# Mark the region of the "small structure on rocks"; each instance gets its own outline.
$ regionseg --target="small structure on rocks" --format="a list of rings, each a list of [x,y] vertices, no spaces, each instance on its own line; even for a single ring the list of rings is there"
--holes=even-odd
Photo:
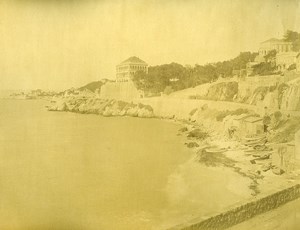
[[[262,134],[264,130],[263,129],[263,120],[261,117],[253,116],[249,116],[251,117],[246,117],[246,118],[242,120],[242,125],[241,127],[244,132],[242,133],[246,136],[251,136],[259,134]]]
[[[237,131],[240,138],[242,138],[246,136],[253,136],[264,133],[263,132],[263,119],[260,117],[252,115],[247,114],[243,114],[239,116],[238,116],[232,120],[234,121],[232,122]]]

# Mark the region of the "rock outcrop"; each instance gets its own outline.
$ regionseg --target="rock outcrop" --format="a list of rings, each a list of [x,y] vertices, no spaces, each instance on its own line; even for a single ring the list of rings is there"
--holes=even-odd
[[[234,81],[230,82],[224,82],[212,85],[208,90],[208,92],[206,96],[207,99],[213,100],[228,101],[232,101],[235,95],[237,95],[238,91],[238,83]]]
[[[281,109],[286,110],[292,110],[296,111],[300,110],[300,81],[299,81],[296,83],[291,85],[283,92],[281,105]]]
[[[130,103],[122,101],[111,99],[88,98],[72,97],[62,98],[56,101],[56,103],[52,103],[48,108],[49,111],[66,111],[79,113],[92,114],[98,114],[104,116],[130,116],[137,117],[150,118],[154,117],[154,115],[152,107],[148,105]]]

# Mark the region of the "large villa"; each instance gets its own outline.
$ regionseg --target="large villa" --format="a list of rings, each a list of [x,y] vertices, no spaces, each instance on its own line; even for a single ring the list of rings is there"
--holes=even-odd
[[[143,71],[147,73],[148,73],[148,64],[142,60],[135,56],[132,56],[116,66],[116,81],[119,82],[127,82],[131,80],[134,74],[138,71]]]

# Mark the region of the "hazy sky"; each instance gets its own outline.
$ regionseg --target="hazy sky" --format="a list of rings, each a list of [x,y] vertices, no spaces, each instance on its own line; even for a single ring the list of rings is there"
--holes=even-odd
[[[158,1],[144,0],[106,0],[0,0],[0,89],[29,89],[34,88],[51,89],[62,89],[80,85],[103,78],[115,78],[115,67],[118,63],[131,56],[137,56],[144,60],[151,65],[175,62],[192,65],[224,60],[235,57],[241,51],[257,51],[260,42],[272,37],[281,37],[286,29],[300,31],[300,0],[189,0],[162,0]]]

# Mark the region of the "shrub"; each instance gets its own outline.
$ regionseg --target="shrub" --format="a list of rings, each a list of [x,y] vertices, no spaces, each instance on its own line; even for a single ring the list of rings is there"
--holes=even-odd
[[[225,117],[229,115],[230,115],[230,111],[226,110],[227,111],[222,111],[216,116],[216,120],[222,122]]]
[[[166,88],[164,90],[164,94],[168,95],[172,93],[173,91],[174,93],[174,91],[171,86],[166,86]]]
[[[291,70],[295,70],[296,68],[296,64],[294,63],[288,67],[289,72]]]
[[[200,129],[195,129],[191,131],[190,131],[187,136],[187,137],[194,138],[195,138],[199,140],[203,140],[209,137],[208,133],[204,131],[203,131]]]
[[[218,112],[220,113],[216,116],[216,120],[222,122],[225,117],[229,115],[234,115],[239,116],[237,115],[245,114],[249,113],[249,110],[240,108],[238,109],[237,109],[233,111],[227,111],[229,110]]]
[[[204,149],[198,152],[199,159],[199,162],[207,166],[215,167],[220,165],[224,165],[225,166],[230,167],[234,166],[235,161],[225,156],[224,154],[220,153],[209,153]]]

